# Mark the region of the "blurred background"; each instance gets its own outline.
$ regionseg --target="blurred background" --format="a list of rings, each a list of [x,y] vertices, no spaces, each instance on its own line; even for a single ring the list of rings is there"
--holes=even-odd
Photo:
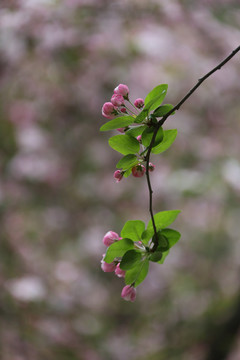
[[[172,250],[164,265],[152,265],[148,278],[138,287],[136,303],[125,302],[120,296],[124,281],[111,274],[104,274],[100,268],[100,260],[105,249],[101,239],[109,229],[119,233],[126,220],[140,219],[148,222],[148,194],[145,178],[136,179],[131,176],[117,184],[113,181],[113,173],[120,155],[107,146],[108,137],[117,133],[100,133],[99,128],[105,121],[101,114],[102,103],[110,100],[114,88],[121,82],[129,85],[131,98],[144,97],[156,84],[169,83],[169,90],[165,102],[176,104],[197,81],[202,76],[224,59],[240,42],[240,5],[238,0],[22,0],[1,0],[0,9],[0,279],[0,359],[5,360],[136,360],[240,360],[240,243],[239,239],[240,199],[240,100],[240,54],[236,55],[227,65],[208,79],[174,116],[168,119],[164,129],[177,128],[179,133],[174,145],[165,153],[150,158],[157,168],[152,175],[154,195],[154,211],[181,209],[181,214],[173,227],[182,233],[182,239]]]

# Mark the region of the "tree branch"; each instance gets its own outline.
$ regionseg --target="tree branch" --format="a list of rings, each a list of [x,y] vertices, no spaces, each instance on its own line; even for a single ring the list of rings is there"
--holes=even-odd
[[[152,251],[155,251],[158,245],[157,231],[154,219],[153,210],[153,203],[152,198],[153,192],[150,179],[149,170],[149,164],[151,151],[158,131],[160,127],[164,124],[167,119],[172,113],[180,108],[185,102],[196,90],[205,80],[218,70],[219,70],[229,61],[240,51],[240,45],[236,49],[219,64],[205,75],[199,79],[197,83],[179,102],[176,106],[171,109],[168,113],[159,120],[155,128],[147,153],[145,157],[146,163],[146,174],[149,193],[149,210],[151,217],[152,222],[155,236],[153,241],[154,245]]]

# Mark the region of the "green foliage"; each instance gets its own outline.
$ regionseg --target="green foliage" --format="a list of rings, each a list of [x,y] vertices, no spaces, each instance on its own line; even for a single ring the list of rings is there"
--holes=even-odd
[[[142,144],[146,147],[148,147],[150,145],[153,135],[155,128],[153,127],[148,127],[143,131],[142,136]],[[162,127],[160,127],[156,135],[156,137],[153,146],[154,147],[161,143],[161,142],[163,139],[164,135]]]
[[[136,155],[132,154],[127,154],[129,155],[125,155],[117,164],[116,167],[119,169],[127,170],[128,169],[131,167],[132,167],[138,163],[138,159]]]
[[[148,108],[144,108],[137,116],[135,119],[135,123],[139,123],[143,122],[148,115],[149,111],[149,109]]]
[[[139,241],[141,240],[141,236],[145,228],[145,225],[143,221],[137,220],[132,220],[126,222],[121,232],[121,236],[124,237],[126,237],[131,239],[134,241]]]
[[[161,104],[165,97],[167,93],[168,85],[166,84],[156,86],[152,91],[148,92],[150,93],[146,96],[145,101],[145,109],[152,110],[159,106]]]
[[[133,154],[138,153],[140,149],[140,145],[138,141],[134,137],[126,135],[117,135],[115,136],[114,136],[109,139],[109,143],[110,147],[124,155]]]
[[[168,239],[169,245],[170,248],[176,244],[179,240],[181,236],[181,235],[178,231],[171,229],[166,228],[161,231],[161,234],[165,236]]]
[[[122,257],[127,251],[134,248],[134,244],[133,241],[127,238],[123,238],[125,239],[119,240],[117,241],[108,247],[105,258],[104,259],[105,262],[110,263],[116,258],[118,257]]]
[[[134,283],[134,286],[137,287],[146,277],[148,273],[149,267],[149,263],[148,259],[144,259],[134,267],[126,272],[125,277],[125,281],[126,285],[130,285]]]
[[[169,250],[165,251],[167,252],[163,252],[162,258],[158,261],[159,264],[163,264],[166,258],[169,253]]]
[[[166,105],[159,106],[158,108],[154,110],[153,115],[157,117],[162,117],[166,115],[172,108],[173,110],[173,105],[169,104],[164,104]],[[175,112],[172,113],[172,114],[173,115]]]
[[[141,262],[142,258],[142,255],[140,251],[138,250],[128,250],[124,255],[122,258],[120,265],[120,268],[123,270],[127,270],[131,269],[137,265],[137,264]]]
[[[175,129],[171,129],[173,130],[165,130],[164,133],[162,142],[158,145],[152,149],[152,153],[154,154],[158,154],[163,152],[165,151],[171,146],[175,139],[177,135],[177,130]]]
[[[137,125],[139,126],[135,126],[130,129],[126,132],[127,134],[132,136],[135,137],[142,134],[143,132],[147,127],[147,125]]]
[[[125,115],[125,116],[118,117],[108,122],[101,126],[100,131],[107,131],[116,129],[121,128],[123,128],[131,124],[135,121],[135,118],[129,115]]]
[[[153,262],[157,262],[161,259],[163,255],[161,251],[157,251],[153,253],[149,256],[149,260]]]

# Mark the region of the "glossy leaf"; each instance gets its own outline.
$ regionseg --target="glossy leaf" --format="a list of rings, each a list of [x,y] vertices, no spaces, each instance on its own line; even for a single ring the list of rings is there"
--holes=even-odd
[[[116,167],[119,169],[127,170],[128,169],[131,167],[132,167],[138,163],[138,159],[136,155],[132,154],[127,154],[129,155],[125,155],[117,164]]]
[[[159,259],[161,260],[157,262],[160,264],[163,264],[166,258],[169,253],[169,250],[165,252],[163,252],[163,255],[161,259]]]
[[[171,129],[173,130],[165,130],[164,133],[163,139],[161,143],[152,149],[152,153],[157,154],[161,153],[165,151],[171,146],[175,139],[177,135],[177,130],[175,129]]]
[[[134,117],[127,115],[125,116],[121,116],[114,119],[108,122],[101,126],[100,131],[107,131],[116,129],[125,127],[133,123],[134,123],[135,119]]]
[[[161,232],[161,234],[165,236],[167,238],[169,242],[169,246],[170,248],[176,244],[179,240],[181,236],[181,235],[178,231],[171,229],[163,229]]]
[[[172,223],[174,222],[180,212],[180,210],[171,210],[169,211],[163,211],[156,214],[154,216],[155,224],[158,231],[167,227]],[[148,229],[153,229],[152,224],[152,220],[150,220],[148,224],[147,230]]]
[[[127,178],[130,174],[131,176],[132,171],[131,173],[131,168],[129,169],[124,172],[124,177]]]
[[[126,222],[121,232],[121,237],[126,237],[131,239],[134,241],[139,241],[141,240],[141,236],[143,232],[145,229],[145,224],[143,221],[137,220],[131,220]]]
[[[115,136],[114,136],[109,139],[109,143],[110,147],[124,155],[133,154],[138,153],[140,149],[140,145],[138,141],[134,137],[126,135],[117,135]]]
[[[143,122],[148,115],[149,111],[149,109],[148,108],[144,108],[137,116],[135,119],[135,123],[139,123]]]
[[[120,268],[123,270],[128,270],[134,267],[140,262],[141,262],[142,256],[142,254],[137,250],[130,250],[126,252],[123,257],[120,264]]]
[[[116,258],[118,257],[122,257],[127,251],[134,248],[134,244],[133,241],[127,238],[126,238],[117,241],[108,247],[105,258],[104,259],[105,262],[110,263]]]
[[[170,104],[166,104],[161,106],[160,106],[156,109],[154,110],[153,114],[157,117],[161,117],[167,114],[173,107],[174,106]],[[173,111],[172,116],[174,113]]]
[[[148,273],[149,267],[149,262],[147,259],[143,259],[138,265],[131,269],[127,271],[126,270],[125,279],[125,283],[128,285],[132,285],[130,284],[135,283],[135,285],[133,286],[137,287],[146,277]]]
[[[146,147],[148,147],[150,145],[153,135],[155,129],[154,127],[148,128],[150,127],[147,127],[142,134],[142,144]],[[158,131],[155,139],[153,147],[154,146],[158,146],[156,145],[160,144],[163,139],[163,130],[161,126]]]
[[[145,109],[151,110],[154,109],[160,105],[164,99],[167,93],[168,85],[166,84],[162,84],[157,86],[146,96],[144,103],[145,103]]]
[[[127,135],[131,135],[131,136],[135,137],[142,134],[143,132],[147,127],[147,125],[137,125],[139,126],[135,126],[130,129],[126,132]]]
[[[153,262],[157,262],[162,259],[163,253],[161,251],[158,251],[154,252],[154,253],[150,255],[149,260]]]

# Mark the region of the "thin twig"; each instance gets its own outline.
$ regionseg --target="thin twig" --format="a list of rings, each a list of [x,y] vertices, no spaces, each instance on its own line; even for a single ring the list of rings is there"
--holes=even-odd
[[[153,213],[153,203],[152,198],[153,192],[150,179],[149,172],[149,164],[151,151],[158,131],[160,127],[164,124],[167,119],[172,113],[180,108],[185,102],[196,90],[205,80],[218,70],[219,70],[233,57],[240,51],[240,46],[239,46],[218,65],[210,71],[204,76],[198,80],[197,84],[180,100],[178,104],[174,107],[164,116],[158,122],[156,125],[147,153],[145,157],[146,163],[146,173],[147,181],[149,192],[149,210],[151,217],[153,227],[154,231],[154,241],[153,239],[154,245],[152,251],[155,251],[158,245],[157,232],[156,226]]]

